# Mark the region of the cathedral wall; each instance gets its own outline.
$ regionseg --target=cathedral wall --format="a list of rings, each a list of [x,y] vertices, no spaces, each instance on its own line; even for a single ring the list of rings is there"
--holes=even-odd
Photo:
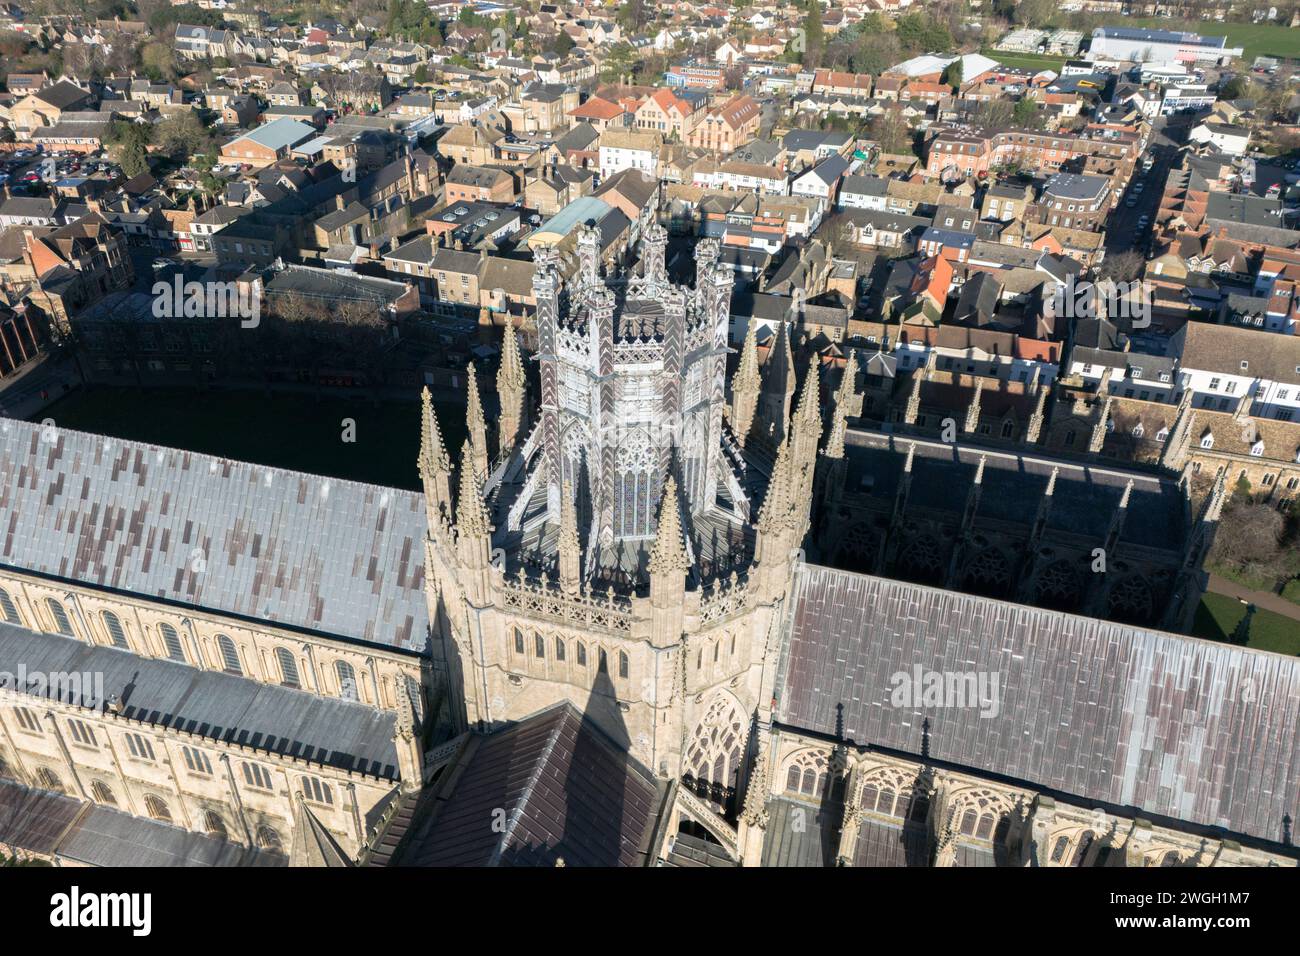
[[[111,713],[15,694],[0,700],[0,774],[38,788],[57,791],[197,832],[221,835],[233,843],[259,846],[289,852],[294,823],[294,805],[300,793],[320,821],[350,853],[360,846],[365,817],[396,785],[390,781],[132,721]]]
[[[397,680],[406,679],[421,687],[421,662],[413,656],[379,648],[361,648],[345,641],[287,631],[270,625],[257,626],[198,609],[174,609],[142,598],[112,594],[77,585],[56,584],[40,578],[8,572],[0,576],[0,586],[10,597],[20,620],[10,622],[49,634],[63,632],[51,601],[61,607],[74,638],[105,646],[115,646],[111,620],[115,617],[123,641],[132,653],[145,658],[172,659],[164,634],[173,635],[185,663],[206,670],[227,670],[219,637],[230,638],[243,676],[263,683],[286,684],[278,652],[287,653],[292,660],[300,689],[323,696],[352,698],[383,709],[395,709]]]
[[[781,799],[806,808],[806,815],[784,814],[779,825],[791,826],[796,819],[808,826],[828,814],[841,863],[853,863],[860,832],[866,824],[905,829],[924,841],[929,866],[970,865],[971,856],[994,860],[998,866],[1296,866],[1296,860],[1224,838],[1215,838],[1093,808],[1061,802],[1036,791],[857,747],[837,745],[781,727],[766,734],[767,779],[754,781],[766,801]]]

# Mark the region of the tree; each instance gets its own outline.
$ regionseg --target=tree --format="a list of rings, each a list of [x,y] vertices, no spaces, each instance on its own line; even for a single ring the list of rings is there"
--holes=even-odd
[[[870,119],[868,123],[868,136],[877,143],[883,152],[895,154],[909,152],[912,144],[912,133],[906,121],[897,110],[887,110],[883,113]]]
[[[1030,97],[1024,96],[1016,102],[1011,113],[1012,122],[1018,127],[1029,128],[1037,128],[1043,126],[1044,120],[1039,108],[1038,102]]]
[[[154,143],[164,155],[177,159],[181,159],[200,154],[209,150],[211,146],[211,139],[207,129],[192,109],[171,114],[156,124],[154,131]]]
[[[109,132],[109,143],[116,154],[116,161],[128,177],[133,177],[149,171],[147,159],[147,147],[150,141],[151,132],[149,128],[130,121],[114,121]]]
[[[177,75],[176,61],[172,47],[162,43],[155,42],[145,44],[140,51],[142,69],[155,82],[167,82],[173,80]]]
[[[1247,76],[1239,74],[1231,78],[1221,85],[1218,94],[1218,99],[1230,101],[1245,98],[1250,98],[1253,94],[1253,84]]]
[[[1269,502],[1250,500],[1248,483],[1245,492],[1237,491],[1225,508],[1216,528],[1214,544],[1207,563],[1224,574],[1263,589],[1271,589],[1277,581],[1295,575],[1300,554],[1288,540],[1287,518]]]
[[[820,0],[808,0],[808,10],[805,22],[805,49],[801,61],[806,67],[815,68],[820,65],[826,44]]]
[[[1127,250],[1122,252],[1109,253],[1098,268],[1098,278],[1119,282],[1129,282],[1137,278],[1144,265],[1145,260],[1141,254],[1133,250]]]
[[[963,81],[963,72],[962,59],[959,57],[952,62],[945,70],[941,79],[942,82],[952,87],[954,93],[959,91]]]

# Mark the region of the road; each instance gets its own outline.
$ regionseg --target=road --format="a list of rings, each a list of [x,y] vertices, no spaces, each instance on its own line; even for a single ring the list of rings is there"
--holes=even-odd
[[[1146,151],[1155,161],[1150,173],[1143,174],[1139,165],[1134,174],[1131,184],[1118,205],[1112,212],[1106,228],[1105,247],[1108,253],[1126,252],[1135,248],[1146,254],[1150,241],[1151,229],[1170,168],[1177,156],[1178,144],[1170,135],[1165,119],[1161,117],[1155,125]],[[1141,181],[1144,185],[1133,208],[1127,206],[1127,199],[1134,194],[1131,188]],[[1138,223],[1143,215],[1148,216],[1148,225],[1139,230]],[[1181,129],[1175,129],[1175,135],[1181,134]]]

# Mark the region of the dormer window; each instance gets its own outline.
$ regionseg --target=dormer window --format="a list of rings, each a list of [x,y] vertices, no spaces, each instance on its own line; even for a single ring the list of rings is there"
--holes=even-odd
[[[1243,370],[1248,370],[1248,360],[1242,360],[1239,367]]]
[[[1161,428],[1156,435],[1156,440],[1163,443],[1167,440],[1169,433],[1168,428]]]
[[[1203,449],[1210,449],[1213,447],[1214,441],[1212,433],[1207,432],[1206,434],[1201,437],[1200,446]]]
[[[1139,421],[1132,429],[1132,435],[1137,438],[1143,437],[1144,433],[1144,425]]]
[[[1264,444],[1262,440],[1258,440],[1251,446],[1250,453],[1254,457],[1261,457],[1264,451]]]

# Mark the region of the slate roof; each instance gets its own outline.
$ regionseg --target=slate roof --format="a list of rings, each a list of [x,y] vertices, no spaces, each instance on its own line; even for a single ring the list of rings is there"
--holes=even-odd
[[[102,693],[119,698],[122,717],[212,739],[396,780],[396,753],[391,739],[395,714],[363,704],[160,659],[143,658],[113,647],[87,644],[79,639],[31,631],[12,624],[0,623],[0,661],[24,663],[29,673],[60,674],[91,674],[102,679]],[[42,695],[85,707],[101,707],[104,702],[93,699],[98,688],[79,685],[49,684]]]
[[[1281,843],[1284,817],[1300,815],[1300,659],[828,568],[808,567],[799,573],[786,632],[788,643],[778,680],[778,722],[833,737],[839,724],[850,742],[920,755],[924,720],[928,720],[928,754],[937,761],[1016,779],[1065,795]],[[915,708],[891,706],[891,676],[918,666],[931,671],[984,672],[1000,675],[997,715],[981,718],[981,707]]]
[[[824,810],[816,803],[779,796],[771,799],[767,805],[768,819],[762,852],[761,865],[765,867],[824,867],[833,866],[838,844],[838,819],[842,812],[837,805],[828,804]]]
[[[423,652],[427,643],[428,611],[423,589],[426,519],[422,494],[261,466],[218,457],[62,429],[44,437],[40,425],[4,419],[0,429],[0,566],[347,639]],[[204,563],[220,566],[204,574]]]
[[[396,866],[553,866],[560,856],[567,866],[645,866],[645,852],[663,800],[655,777],[569,703],[561,703],[512,726],[472,741],[473,752],[464,757],[463,772],[445,799],[396,852]],[[497,808],[505,812],[504,828],[494,826]]]
[[[985,471],[976,520],[993,519],[1028,526],[1054,467],[1059,471],[1047,524],[1052,530],[1104,539],[1128,479],[1135,481],[1120,541],[1138,546],[1181,550],[1187,522],[1183,497],[1175,482],[1145,474],[1027,455],[1005,454],[917,439],[908,508],[927,508],[961,515],[966,503],[965,494],[953,495],[951,489],[970,487],[981,457],[985,457]],[[858,487],[860,475],[873,476],[872,496],[893,502],[910,441],[871,431],[850,428],[846,435],[850,487]],[[990,404],[998,400],[987,390],[981,401]]]
[[[134,817],[121,811],[52,792],[30,789],[14,781],[0,781],[0,841],[43,855],[51,855],[92,866],[286,866],[287,858],[282,855],[249,848],[157,821]]]

